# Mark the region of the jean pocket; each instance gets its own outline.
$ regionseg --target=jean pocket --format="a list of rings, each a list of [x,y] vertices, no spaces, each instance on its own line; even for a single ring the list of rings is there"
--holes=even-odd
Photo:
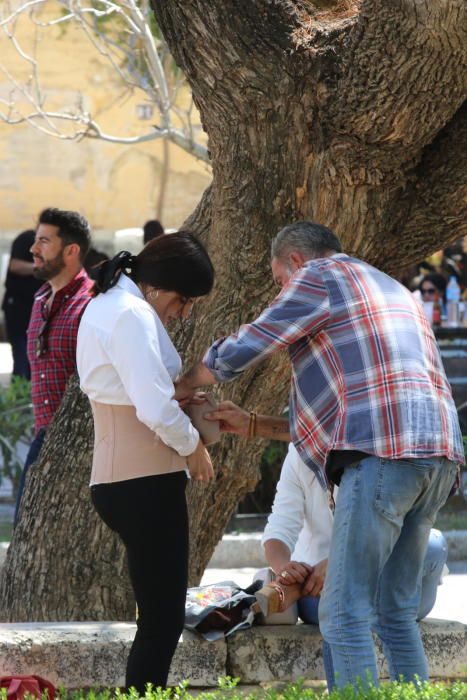
[[[434,522],[438,512],[445,504],[449,496],[456,478],[458,468],[456,464],[451,462],[444,465],[443,470],[440,470],[434,483],[433,484],[430,502],[430,518],[432,525]]]
[[[382,516],[401,527],[405,516],[410,510],[422,492],[428,476],[428,470],[422,465],[418,465],[409,460],[390,460],[380,459],[379,463],[375,489],[374,507]]]

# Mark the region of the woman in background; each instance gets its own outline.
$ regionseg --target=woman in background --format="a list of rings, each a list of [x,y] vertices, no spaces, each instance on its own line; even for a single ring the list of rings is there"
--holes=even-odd
[[[445,312],[446,302],[446,295],[447,281],[443,275],[439,273],[434,272],[426,275],[421,279],[419,286],[422,302],[432,301],[430,302],[438,301],[441,305],[442,311]]]

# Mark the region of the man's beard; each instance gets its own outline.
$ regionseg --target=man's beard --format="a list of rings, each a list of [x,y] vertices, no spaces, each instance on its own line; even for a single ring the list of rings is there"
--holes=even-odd
[[[34,277],[40,280],[47,281],[55,277],[64,269],[65,265],[63,255],[63,251],[60,251],[55,258],[47,261],[39,268],[34,268],[33,273]]]

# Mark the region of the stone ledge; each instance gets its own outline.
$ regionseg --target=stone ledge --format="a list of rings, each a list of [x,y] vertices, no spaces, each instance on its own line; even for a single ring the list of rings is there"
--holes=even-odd
[[[225,535],[218,544],[209,563],[208,568],[228,568],[263,568],[266,564],[263,548],[261,544],[261,533],[244,533],[237,535]],[[448,545],[448,562],[453,561],[467,560],[467,530],[460,531],[448,531],[444,532]],[[0,569],[4,562],[9,543],[0,543]]]
[[[321,636],[316,626],[299,624],[293,627],[286,626],[256,627],[230,638],[227,645],[227,663],[230,675],[240,677],[242,683],[254,684],[276,680],[289,681],[303,677],[307,680],[323,679]],[[467,678],[467,624],[432,619],[421,624],[424,646],[428,659],[431,677],[439,678]],[[378,662],[381,678],[388,678],[388,671],[378,642]]]
[[[262,533],[244,533],[236,535],[224,535],[222,539],[217,545],[208,566],[210,568],[261,568],[266,566],[266,562],[263,548],[261,543]]]
[[[319,680],[324,678],[322,655],[322,639],[317,626],[300,624],[293,626],[277,626],[255,627],[231,637],[228,642],[227,661],[230,676],[241,678],[241,682],[247,684],[256,684],[264,682],[297,680],[302,677],[308,680]]]
[[[448,545],[448,566],[450,561],[454,561],[467,560],[467,530],[460,530],[447,531],[443,533],[446,538]]]
[[[244,533],[237,535],[225,535],[217,545],[209,564],[209,568],[238,568],[245,567],[260,568],[266,566],[263,548],[261,544],[262,533]],[[467,530],[447,531],[443,532],[448,545],[448,566],[450,561],[467,560]]]
[[[49,679],[56,685],[62,685],[66,688],[99,687],[122,687],[124,683],[126,661],[137,626],[131,623],[101,622],[64,622],[60,623],[12,623],[0,625],[0,668],[3,675],[22,674],[37,674]],[[174,685],[188,677],[191,686],[214,687],[219,677],[226,675],[226,659],[227,653],[225,641],[208,642],[185,630],[174,656],[168,683]]]
[[[7,553],[9,545],[9,542],[0,542],[0,567],[2,566],[5,560]]]
[[[0,625],[0,668],[3,674],[39,674],[66,688],[109,686],[123,686],[126,659],[135,631],[135,624],[106,622],[98,623],[84,622],[80,623],[13,623]],[[255,684],[271,681],[289,681],[303,677],[308,680],[321,680],[324,676],[322,661],[321,637],[316,626],[299,624],[295,626],[279,626],[257,627],[236,634],[224,641],[207,642],[197,636],[185,631],[177,648],[168,682],[173,685],[186,678],[192,686],[214,687],[218,678],[227,675],[240,677],[242,684]],[[422,622],[423,637],[432,676],[439,678],[467,678],[467,626],[460,623],[436,620]],[[383,677],[387,675],[380,652],[379,661]]]

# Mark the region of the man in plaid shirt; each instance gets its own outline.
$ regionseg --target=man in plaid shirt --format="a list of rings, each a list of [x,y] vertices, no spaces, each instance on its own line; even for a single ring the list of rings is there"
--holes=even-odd
[[[223,431],[293,440],[302,459],[315,473],[325,489],[330,478],[339,485],[328,568],[319,611],[321,632],[331,648],[338,687],[369,675],[375,683],[378,677],[371,629],[382,638],[392,678],[428,678],[428,668],[416,619],[423,561],[431,525],[454,483],[458,463],[463,461],[463,447],[456,411],[433,334],[419,305],[405,287],[372,266],[342,253],[339,240],[328,228],[309,222],[301,222],[285,227],[273,241],[271,266],[275,280],[283,290],[257,320],[241,327],[238,333],[214,343],[200,363],[184,376],[177,387],[177,398],[188,398],[198,386],[232,379],[276,351],[287,347],[293,367],[289,409],[290,435],[285,420],[258,415],[248,427],[229,401],[210,417],[220,419]],[[284,570],[283,583],[292,583]]]
[[[76,370],[76,341],[80,318],[90,298],[90,290],[93,284],[83,268],[83,263],[90,246],[90,230],[88,222],[79,213],[50,208],[44,210],[40,215],[31,251],[34,263],[34,275],[45,282],[36,293],[28,330],[28,357],[31,369],[31,385],[36,434],[28,453],[21,477],[15,513],[16,524],[27,472],[38,456],[44,440],[47,428],[59,406],[69,378]]]

